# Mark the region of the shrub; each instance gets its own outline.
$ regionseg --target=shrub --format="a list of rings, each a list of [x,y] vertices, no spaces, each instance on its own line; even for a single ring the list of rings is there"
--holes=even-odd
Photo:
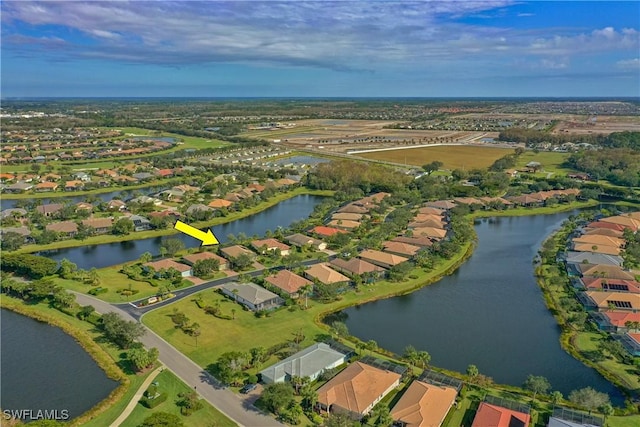
[[[101,287],[97,287],[88,291],[88,294],[93,295],[95,296],[100,294],[107,293],[109,289]]]
[[[167,394],[168,393],[164,392],[154,398],[150,398],[146,396],[143,396],[140,400],[141,404],[146,407],[150,409],[152,409],[167,400]]]

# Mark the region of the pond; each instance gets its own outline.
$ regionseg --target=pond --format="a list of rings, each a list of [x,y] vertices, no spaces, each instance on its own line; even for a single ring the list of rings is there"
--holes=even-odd
[[[287,227],[294,222],[308,217],[316,205],[324,199],[320,196],[300,195],[284,201],[254,215],[227,223],[215,226],[211,229],[221,243],[226,243],[230,234],[236,235],[243,233],[248,236],[256,234],[261,236],[268,230],[275,230],[279,227]],[[40,254],[59,261],[65,258],[77,264],[78,268],[89,269],[93,267],[100,268],[135,260],[146,251],[157,256],[160,252],[161,237],[145,239],[56,250]],[[202,242],[183,234],[178,234],[173,237],[181,238],[187,248],[199,246]]]
[[[562,349],[559,342],[560,330],[554,318],[544,304],[543,296],[535,280],[532,261],[544,238],[560,225],[571,213],[549,215],[494,218],[481,220],[476,226],[478,244],[472,256],[452,275],[409,295],[373,302],[344,311],[345,321],[350,333],[365,341],[375,339],[381,347],[401,355],[408,344],[431,353],[432,365],[464,373],[469,364],[475,364],[480,372],[493,378],[496,382],[520,386],[529,374],[544,376],[549,380],[553,388],[567,395],[572,390],[589,386],[608,393],[618,404],[623,400],[618,390],[595,371],[572,357]]]
[[[0,363],[2,375],[0,387],[0,405],[3,410],[32,410],[34,415],[39,411],[54,411],[63,422],[66,412],[71,419],[78,416],[90,409],[105,398],[117,387],[118,383],[108,378],[95,362],[73,338],[57,328],[2,308],[0,312],[2,320],[0,328],[0,335],[3,349]],[[26,416],[24,421],[30,421]]]

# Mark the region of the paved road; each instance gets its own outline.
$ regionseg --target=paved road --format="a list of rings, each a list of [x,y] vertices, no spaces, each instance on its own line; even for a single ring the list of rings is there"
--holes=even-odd
[[[146,300],[144,299],[128,303],[119,303],[113,304],[123,311],[127,313],[136,320],[139,320],[145,313],[165,306],[176,302],[195,293],[208,289],[220,286],[236,279],[232,277],[225,277],[189,287],[185,289],[177,290],[173,292],[176,297],[154,304],[137,308],[136,304]],[[264,270],[269,270],[269,268],[265,268],[245,273],[247,276],[256,277],[262,274]],[[309,266],[322,262],[316,259],[301,261],[300,265]],[[337,256],[334,252],[331,252],[326,260],[331,260]]]
[[[152,331],[145,327],[147,332],[140,341],[148,348],[156,347],[159,351],[159,360],[182,380],[187,384],[195,387],[198,394],[204,399],[241,426],[256,427],[283,426],[274,419],[260,412],[253,405],[254,399],[250,397],[240,396],[224,388],[217,380],[172,346]],[[127,320],[138,321],[139,317],[135,318],[120,308],[88,295],[73,292],[76,296],[77,302],[82,305],[92,305],[98,313],[115,312]]]

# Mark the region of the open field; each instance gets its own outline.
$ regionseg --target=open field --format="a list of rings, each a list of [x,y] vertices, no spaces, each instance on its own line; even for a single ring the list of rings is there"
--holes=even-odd
[[[432,147],[426,147],[392,150],[356,154],[356,156],[372,159],[419,166],[435,161],[439,161],[444,164],[443,168],[448,169],[463,169],[467,170],[477,168],[487,168],[497,159],[514,152],[514,150],[509,149],[479,146],[434,146]]]
[[[517,158],[516,169],[523,169],[528,162],[539,162],[542,166],[542,170],[536,173],[537,176],[546,176],[551,173],[563,176],[569,173],[578,172],[563,165],[564,161],[569,157],[569,153],[548,152],[544,151],[539,152],[529,151],[525,151],[522,155]]]
[[[572,116],[569,118],[561,117],[559,122],[553,129],[553,133],[560,134],[574,134],[578,135],[593,134],[608,134],[613,132],[632,131],[640,131],[640,117],[636,116],[594,116],[587,115],[583,116]]]
[[[121,426],[124,427],[135,427],[140,425],[150,415],[157,412],[164,412],[176,415],[187,425],[197,427],[206,427],[214,425],[220,427],[233,426],[237,425],[221,413],[215,408],[207,402],[203,400],[203,408],[188,416],[181,415],[180,409],[175,403],[180,393],[189,393],[193,390],[168,370],[165,370],[156,377],[154,381],[158,383],[158,392],[162,392],[167,393],[168,397],[166,401],[151,409],[146,408],[142,404],[138,403],[133,411]]]

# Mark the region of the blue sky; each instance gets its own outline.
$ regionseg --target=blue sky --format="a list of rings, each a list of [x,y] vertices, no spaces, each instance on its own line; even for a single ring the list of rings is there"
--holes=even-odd
[[[40,2],[2,0],[1,5],[1,97],[79,96],[290,97],[357,97],[612,96],[640,96],[640,1],[577,2],[488,0],[478,1],[214,1],[46,1]]]

